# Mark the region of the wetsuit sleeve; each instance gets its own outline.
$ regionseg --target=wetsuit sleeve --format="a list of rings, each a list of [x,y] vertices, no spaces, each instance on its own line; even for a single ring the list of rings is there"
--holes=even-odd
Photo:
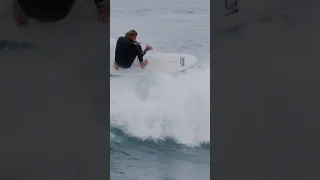
[[[148,49],[146,47],[143,52],[143,56],[147,53]]]
[[[142,49],[140,45],[136,45],[137,49],[137,55],[140,62],[141,64],[143,61],[143,57],[145,54],[143,50],[142,52]]]

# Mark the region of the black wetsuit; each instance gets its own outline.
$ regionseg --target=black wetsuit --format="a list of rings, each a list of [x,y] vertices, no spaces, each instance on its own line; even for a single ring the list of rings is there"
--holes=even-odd
[[[76,0],[17,0],[17,1],[21,7],[26,13],[29,17],[33,18],[39,21],[46,22],[55,22],[64,19],[69,13],[75,1]],[[105,1],[103,0],[93,0],[97,7],[101,6],[100,5],[100,2]]]
[[[119,37],[117,41],[117,43],[115,51],[115,61],[118,66],[122,68],[130,68],[134,61],[137,56],[141,64],[143,61],[143,57],[147,51],[147,49],[146,48],[143,52],[141,46],[134,41],[124,37]]]

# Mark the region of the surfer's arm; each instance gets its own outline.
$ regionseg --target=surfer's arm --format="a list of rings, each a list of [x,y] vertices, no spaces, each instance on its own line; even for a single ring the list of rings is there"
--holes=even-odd
[[[140,45],[136,45],[137,49],[137,55],[140,62],[141,64],[143,61],[143,57],[145,54],[144,50],[143,52],[141,46]]]
[[[142,49],[140,45],[138,45],[138,49],[141,53],[143,57],[147,52],[147,51],[150,49],[146,48],[142,51]]]
[[[143,52],[142,51],[143,56],[147,53],[148,49],[146,47]]]

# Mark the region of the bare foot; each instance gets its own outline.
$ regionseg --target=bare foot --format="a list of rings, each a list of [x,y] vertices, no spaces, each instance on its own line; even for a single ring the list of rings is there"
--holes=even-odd
[[[119,66],[115,63],[114,62],[114,67],[117,71],[119,68]]]
[[[28,18],[28,16],[21,7],[17,1],[14,1],[12,5],[13,10],[13,14],[15,21],[19,24],[24,25],[28,23],[29,16]]]

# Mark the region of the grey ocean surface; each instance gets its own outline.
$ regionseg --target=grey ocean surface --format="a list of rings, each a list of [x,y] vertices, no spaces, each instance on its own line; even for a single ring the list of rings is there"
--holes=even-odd
[[[210,180],[210,130],[209,93],[210,85],[209,71],[210,25],[209,21],[210,17],[209,0],[183,0],[161,1],[139,0],[132,2],[120,0],[111,2],[111,38],[116,39],[130,29],[135,29],[139,32],[138,39],[143,45],[149,44],[153,45],[156,52],[171,53],[183,53],[195,55],[198,59],[197,66],[183,74],[176,77],[169,75],[145,78],[141,77],[127,77],[111,79],[111,90],[110,94],[111,104],[111,180],[148,180],[152,179],[181,180]]]

